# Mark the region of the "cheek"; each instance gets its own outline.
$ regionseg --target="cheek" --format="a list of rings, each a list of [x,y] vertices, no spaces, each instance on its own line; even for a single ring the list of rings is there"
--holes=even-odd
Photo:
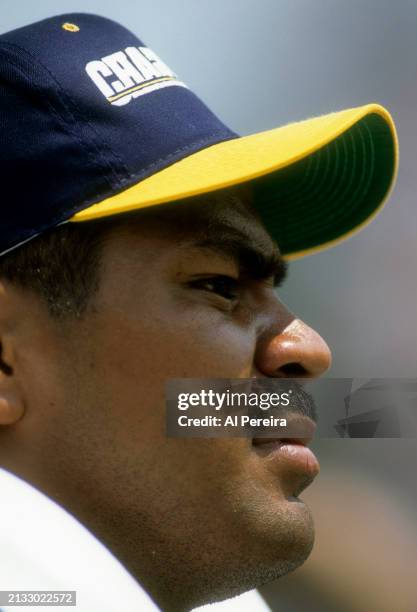
[[[134,382],[141,381],[141,385],[152,386],[156,383],[163,383],[168,378],[237,378],[250,376],[255,348],[255,340],[254,333],[237,325],[220,314],[215,312],[210,316],[195,315],[189,316],[185,313],[177,313],[175,319],[153,316],[133,324],[128,321],[119,322],[117,338],[123,338],[122,342],[110,340],[110,346],[104,351],[108,358],[108,365],[113,371],[117,371],[125,377],[131,375]]]
[[[254,341],[252,335],[246,330],[240,328],[231,322],[215,316],[210,320],[201,320],[197,318],[185,321],[183,326],[177,328],[177,333],[171,335],[165,334],[163,346],[158,346],[162,351],[164,346],[169,345],[169,351],[173,358],[172,362],[165,371],[165,376],[172,375],[194,378],[238,378],[249,375],[252,365],[254,350]]]
[[[230,320],[218,310],[194,305],[182,308],[164,295],[160,294],[147,301],[146,307],[138,308],[139,299],[122,308],[114,309],[98,322],[95,328],[91,363],[94,364],[89,383],[93,401],[107,406],[108,417],[114,419],[112,426],[114,432],[121,428],[120,434],[126,436],[126,423],[130,424],[128,428],[134,436],[140,431],[146,431],[158,439],[165,430],[165,383],[168,378],[234,378],[249,377],[251,374],[255,344],[253,332]]]

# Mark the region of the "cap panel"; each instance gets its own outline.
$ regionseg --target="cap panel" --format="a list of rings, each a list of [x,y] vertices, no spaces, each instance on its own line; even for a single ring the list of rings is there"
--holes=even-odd
[[[0,245],[0,253],[50,227],[67,219],[80,210],[126,188],[142,179],[192,153],[212,144],[236,137],[176,76],[162,61],[135,36],[117,23],[94,15],[68,14],[38,22],[0,36],[0,119],[4,136],[0,153],[0,177],[3,187],[4,207]]]
[[[218,119],[185,85],[161,59],[129,30],[108,19],[88,14],[74,13],[54,17],[3,35],[0,39],[24,49],[48,71],[57,84],[57,95],[61,96],[77,120],[86,141],[97,146],[120,175],[120,183],[113,188],[121,189],[179,159],[184,155],[208,145],[238,136]],[[61,27],[67,23],[77,25],[79,31],[69,31]]]
[[[55,87],[47,72],[27,58],[25,53],[0,43],[0,118],[2,139],[0,150],[1,218],[0,251],[4,251],[16,242],[20,242],[44,227],[64,220],[74,209],[74,202],[95,197],[97,193],[108,193],[112,188],[112,175],[102,163],[91,147],[82,138],[56,94]]]

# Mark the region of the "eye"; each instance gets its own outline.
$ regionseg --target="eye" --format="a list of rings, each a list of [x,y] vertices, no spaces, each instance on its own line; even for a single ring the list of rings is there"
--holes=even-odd
[[[215,276],[202,278],[191,281],[190,286],[193,288],[202,290],[219,295],[223,298],[232,301],[237,300],[239,296],[238,286],[238,279],[223,275],[219,275]]]

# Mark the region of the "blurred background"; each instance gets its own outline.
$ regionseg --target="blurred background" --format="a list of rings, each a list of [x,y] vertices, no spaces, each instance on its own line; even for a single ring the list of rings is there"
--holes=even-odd
[[[145,3],[137,0],[46,0],[36,3],[31,0],[19,0],[2,7],[0,30],[5,31],[58,13],[78,11],[98,13],[124,23],[160,55],[227,125],[243,135],[322,113],[376,101],[390,108],[398,127],[401,157],[399,179],[389,204],[371,226],[339,247],[290,264],[289,282],[279,291],[283,302],[326,337],[335,357],[330,375],[344,377],[413,377],[417,375],[417,283],[413,276],[417,261],[416,169],[417,143],[417,3],[413,0],[160,0]],[[304,496],[313,509],[317,528],[316,546],[308,562],[295,573],[260,590],[270,609],[282,612],[415,612],[417,608],[417,440],[355,440],[321,439],[314,446],[322,464],[322,475]],[[243,610],[246,604],[235,601],[232,609]]]

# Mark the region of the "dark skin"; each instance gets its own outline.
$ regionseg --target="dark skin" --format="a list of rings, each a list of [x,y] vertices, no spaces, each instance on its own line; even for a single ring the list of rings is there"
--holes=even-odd
[[[0,331],[2,347],[0,382],[0,464],[35,485],[81,520],[124,564],[164,610],[182,610],[235,595],[291,571],[306,559],[314,542],[311,512],[297,496],[307,482],[256,452],[250,439],[178,439],[165,436],[164,385],[168,378],[312,377],[321,375],[330,366],[330,352],[324,340],[280,303],[273,285],[283,281],[284,267],[276,246],[240,193],[232,190],[210,199],[157,207],[128,218],[120,215],[104,245],[99,288],[82,319],[53,320],[39,296],[3,282],[0,293]]]

